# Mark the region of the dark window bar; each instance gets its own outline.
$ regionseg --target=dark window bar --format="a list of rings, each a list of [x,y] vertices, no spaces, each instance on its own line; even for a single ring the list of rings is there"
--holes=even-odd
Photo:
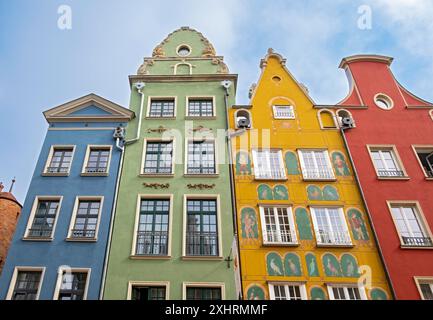
[[[433,246],[433,242],[431,238],[429,237],[410,237],[402,236],[403,242],[406,245],[411,246],[415,246],[426,247]]]
[[[378,170],[378,175],[382,177],[402,177],[404,176],[404,172],[400,170]]]
[[[86,173],[106,173],[106,169],[108,168],[105,167],[86,167],[85,170]]]
[[[216,232],[189,232],[186,236],[186,242],[187,250],[186,254],[189,256],[218,256],[218,236]]]
[[[74,229],[72,230],[71,231],[71,237],[74,238],[95,238],[96,232],[96,230],[88,230],[78,229]]]
[[[139,231],[137,234],[136,255],[167,255],[168,243],[168,231]]]
[[[69,171],[69,167],[47,167],[47,173],[67,173]]]
[[[51,237],[52,231],[51,227],[50,229],[46,228],[42,229],[43,228],[31,228],[33,229],[29,229],[28,236],[30,238],[47,238]]]

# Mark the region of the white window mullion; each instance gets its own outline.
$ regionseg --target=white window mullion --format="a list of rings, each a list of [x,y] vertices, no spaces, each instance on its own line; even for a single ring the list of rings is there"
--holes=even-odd
[[[400,210],[400,213],[403,218],[404,222],[409,233],[412,238],[414,237],[414,234],[410,224],[404,211],[404,207],[400,206],[398,209]],[[415,215],[415,218],[417,218],[417,215]]]

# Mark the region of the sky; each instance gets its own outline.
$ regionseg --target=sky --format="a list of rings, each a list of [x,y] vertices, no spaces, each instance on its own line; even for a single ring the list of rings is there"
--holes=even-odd
[[[271,47],[287,59],[286,65],[298,81],[306,85],[313,100],[319,104],[333,104],[341,100],[348,92],[347,80],[343,71],[337,67],[342,58],[353,54],[370,53],[387,55],[395,58],[392,69],[397,78],[405,87],[422,98],[433,102],[433,0],[328,0],[324,1],[296,0],[226,0],[212,1],[204,0],[162,1],[126,0],[0,0],[0,124],[6,134],[0,140],[0,180],[9,188],[11,179],[16,176],[15,195],[20,202],[24,200],[46,132],[47,126],[42,111],[92,92],[125,106],[129,105],[129,92],[128,75],[135,74],[144,56],[150,56],[154,47],[172,31],[182,26],[189,26],[203,33],[215,47],[218,55],[223,55],[232,73],[239,74],[237,104],[247,104],[249,86],[258,80],[260,60]],[[71,29],[58,28],[59,8],[62,4],[71,7]]]

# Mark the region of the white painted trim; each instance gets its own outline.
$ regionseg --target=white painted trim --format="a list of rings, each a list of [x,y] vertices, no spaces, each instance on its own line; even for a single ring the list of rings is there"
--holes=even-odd
[[[177,116],[177,105],[178,101],[177,100],[177,96],[148,96],[148,99],[146,111],[146,119],[153,120],[157,119],[162,120],[171,120],[176,118]],[[152,100],[174,100],[174,110],[173,117],[151,117],[150,114],[151,104]]]
[[[269,284],[268,282],[270,300],[275,300],[275,295],[274,286],[284,286],[286,291],[286,295],[288,298],[287,291],[287,287],[290,286],[299,286],[301,296],[301,300],[308,300],[308,294],[307,296],[306,286],[304,282],[270,282]]]
[[[214,95],[189,95],[185,97],[185,118],[191,119],[204,120],[215,120],[216,118],[216,96]],[[213,111],[212,112],[212,116],[193,116],[189,115],[189,101],[195,99],[212,100],[212,107]]]
[[[310,214],[313,222],[314,232],[316,238],[316,242],[318,245],[339,246],[351,246],[353,243],[349,230],[347,221],[344,212],[344,208],[340,206],[309,206]],[[328,226],[332,227],[331,221],[329,217],[328,211],[330,208],[334,209],[338,209],[339,214],[341,222],[348,239],[351,242],[342,244],[336,243],[334,238],[333,242],[328,244],[319,242],[320,236],[317,232],[318,228],[318,224],[316,216],[316,208],[326,209],[326,218]],[[336,232],[332,228],[332,232]]]
[[[82,241],[87,241],[91,240],[95,241],[99,238],[98,237],[100,222],[102,217],[102,213],[104,200],[104,196],[76,196],[73,209],[69,227],[68,231],[67,240]],[[78,210],[79,202],[82,200],[99,200],[100,204],[99,212],[98,215],[98,219],[95,231],[95,237],[93,238],[79,238],[75,238],[71,237],[72,233],[72,230],[75,224],[76,217]]]
[[[282,205],[267,205],[259,204],[260,217],[261,221],[262,230],[262,239],[264,245],[282,245],[280,246],[289,245],[294,245],[298,244],[298,238],[294,221],[292,206]],[[280,233],[281,238],[281,229],[279,220],[277,214],[277,208],[283,208],[287,210],[287,217],[288,217],[292,240],[294,241],[290,242],[275,241],[273,242],[269,241],[266,231],[266,221],[264,211],[265,208],[271,208],[273,212],[273,216],[275,219],[275,223],[277,230],[276,232]]]
[[[422,300],[426,300],[422,292],[421,287],[421,281],[423,284],[425,283],[429,284],[432,291],[433,293],[433,276],[415,276],[413,277],[418,291]]]
[[[366,145],[367,149],[377,177],[381,179],[407,179],[408,175],[397,149],[395,145]],[[372,155],[373,151],[377,151],[381,152],[386,151],[391,151],[391,155],[394,161],[397,165],[399,170],[403,171],[403,176],[392,177],[384,176],[380,176]],[[385,165],[386,167],[386,162],[384,161],[382,156],[381,155],[381,160]]]
[[[253,128],[253,122],[252,115],[250,111],[246,109],[239,109],[234,112],[234,124],[236,129],[241,129],[238,126],[237,121],[238,113],[241,112],[245,112],[249,114],[248,118],[250,122],[250,127],[248,128],[249,130]]]
[[[91,268],[74,268],[76,267],[69,268],[64,266],[60,266],[58,269],[57,278],[53,298],[53,300],[58,300],[59,295],[63,277],[63,273],[66,272],[70,271],[72,273],[76,272],[80,272],[87,273],[85,289],[84,288],[83,300],[87,300],[87,296],[90,279],[91,273]]]
[[[63,198],[63,196],[50,196],[36,195],[32,206],[30,215],[27,224],[23,238],[26,240],[37,240],[37,238],[33,239],[28,237],[28,234],[33,222],[39,202],[39,201],[50,200],[58,200],[59,202],[56,214],[55,221],[54,221],[52,230],[51,237],[47,238],[42,238],[45,240],[53,240],[56,228],[56,226],[60,212]]]
[[[166,136],[159,138],[144,138],[141,163],[139,174],[145,176],[152,176],[156,177],[161,176],[171,176],[175,174],[175,169],[176,147],[176,141],[175,136],[165,137]],[[146,157],[146,153],[147,143],[150,142],[169,142],[171,141],[172,143],[172,165],[171,172],[169,173],[145,173],[144,170],[145,161]]]
[[[318,110],[317,114],[320,126],[321,129],[326,130],[334,130],[339,128],[338,126],[338,122],[335,115],[332,110],[328,109],[321,109],[319,110]],[[334,125],[334,127],[325,127],[322,120],[322,113],[328,113],[331,115]]]
[[[361,300],[368,300],[365,290],[365,286],[361,286],[357,283],[353,283],[341,284],[333,283],[331,284],[327,284],[327,288],[330,301],[331,300],[336,300],[332,289],[333,288],[339,287],[344,288],[346,298],[348,295],[347,288],[349,287],[358,288]],[[349,299],[344,299],[347,300]]]
[[[40,267],[20,266],[15,266],[7,294],[5,300],[12,300],[12,298],[14,291],[18,274],[21,271],[40,271],[41,273],[40,279],[36,296],[36,300],[39,300],[41,289],[44,278],[46,267]]]
[[[48,157],[47,158],[42,174],[44,176],[69,176],[72,166],[74,158],[76,147],[75,145],[51,145]],[[63,148],[72,148],[72,150],[71,161],[67,172],[63,173],[51,173],[47,172],[47,170],[51,163],[55,149],[61,149]]]
[[[85,156],[81,172],[82,175],[90,176],[94,176],[109,175],[110,165],[111,165],[112,149],[112,145],[87,145]],[[92,149],[100,149],[109,150],[109,156],[107,164],[106,172],[102,173],[87,173],[86,170],[91,150],[92,152]]]
[[[187,176],[191,177],[198,176],[200,177],[215,176],[219,175],[220,172],[219,167],[219,154],[218,149],[219,145],[216,140],[216,138],[212,137],[205,136],[202,138],[186,138],[185,140],[184,165],[184,175]],[[202,173],[195,174],[193,173],[188,173],[188,146],[190,142],[194,142],[195,141],[212,142],[214,146],[214,159],[215,173],[210,174]]]
[[[177,69],[179,65],[185,65],[189,67],[189,71],[188,75],[192,75],[192,73],[193,65],[184,61],[183,61],[181,62],[180,62],[174,65],[174,75],[177,75]]]
[[[295,106],[291,105],[276,104],[272,106],[273,111],[273,115],[274,119],[281,120],[292,120],[296,119],[296,115],[295,112],[294,107]],[[276,112],[277,108],[286,108],[290,109],[293,114],[293,117],[282,117],[276,116]]]
[[[183,282],[182,285],[182,299],[186,301],[187,296],[186,292],[188,287],[213,288],[220,288],[221,290],[221,299],[225,301],[225,283],[219,282]]]
[[[169,296],[170,286],[170,282],[168,281],[129,281],[128,283],[127,300],[131,300],[132,298],[132,288],[135,287],[165,287],[165,300],[169,300],[170,294]]]

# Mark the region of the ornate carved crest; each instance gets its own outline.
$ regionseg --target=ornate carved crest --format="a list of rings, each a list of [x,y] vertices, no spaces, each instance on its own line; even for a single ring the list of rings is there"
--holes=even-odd
[[[169,188],[170,184],[168,183],[163,184],[159,183],[145,183],[147,182],[143,183],[143,186],[147,188],[160,189],[165,189]]]
[[[152,55],[152,57],[158,58],[163,57],[165,57],[165,52],[163,51],[162,44],[160,44],[154,48]]]
[[[138,76],[139,75],[143,75],[148,74],[148,67],[154,65],[154,60],[152,59],[144,59],[144,61],[142,65],[141,65],[137,71]]]
[[[192,129],[189,129],[189,133],[197,132],[202,133],[208,133],[212,132],[212,128],[206,128],[201,125],[199,125],[199,126]]]
[[[208,189],[213,189],[215,186],[215,184],[205,184],[199,183],[201,184],[189,184],[186,186],[190,189],[197,189],[201,190]]]
[[[150,128],[146,131],[149,133],[162,133],[169,130],[169,129],[166,128],[162,126],[157,127],[159,128]]]

